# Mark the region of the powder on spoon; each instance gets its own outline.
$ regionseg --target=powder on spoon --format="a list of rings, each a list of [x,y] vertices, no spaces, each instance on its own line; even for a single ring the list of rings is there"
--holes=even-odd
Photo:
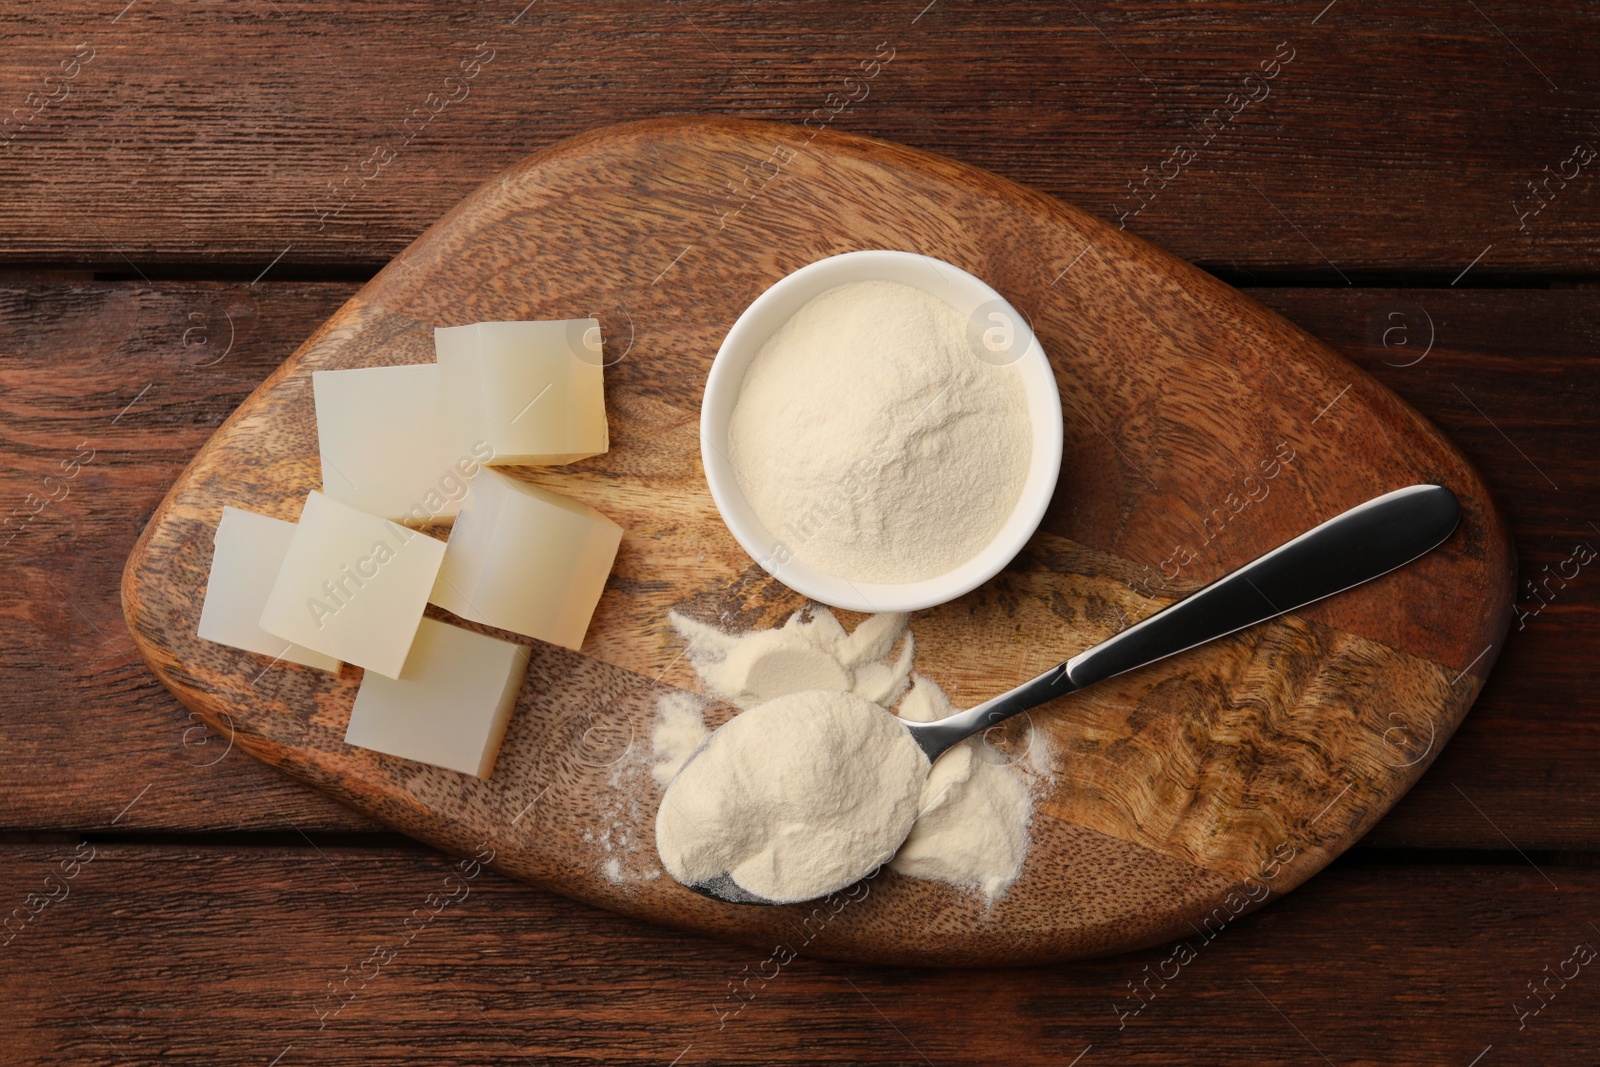
[[[780,628],[739,634],[727,633],[676,612],[668,614],[673,627],[688,641],[687,657],[711,695],[745,707],[801,690],[833,687],[865,697],[886,708],[898,701],[901,719],[931,721],[955,713],[943,691],[928,678],[912,674],[914,645],[905,614],[870,615],[849,634],[827,608],[814,607],[792,614]],[[1003,895],[1019,875],[1027,849],[1034,790],[1049,774],[1044,740],[1031,726],[1027,732],[1027,755],[1010,763],[980,735],[960,742],[935,762],[919,796],[916,822],[890,866],[901,874],[974,888],[991,902]],[[707,736],[699,698],[677,690],[662,697],[652,741],[654,778],[663,789]],[[767,756],[758,750],[750,754],[758,768]],[[811,664],[811,670],[788,670],[796,663]]]
[[[765,342],[747,369],[728,426],[729,456],[746,498],[762,523],[799,559],[837,578],[878,583],[913,582],[946,574],[978,554],[994,537],[1016,507],[1030,466],[1033,439],[1020,369],[981,360],[968,339],[967,321],[954,307],[916,287],[884,281],[865,281],[835,287],[810,300]]]
[[[665,868],[683,885],[703,883],[726,871],[737,885],[770,901],[789,902],[812,899],[851,884],[888,860],[911,830],[930,763],[904,727],[878,704],[852,693],[810,690],[774,699],[732,719],[681,769],[664,796],[656,821],[656,844]]]

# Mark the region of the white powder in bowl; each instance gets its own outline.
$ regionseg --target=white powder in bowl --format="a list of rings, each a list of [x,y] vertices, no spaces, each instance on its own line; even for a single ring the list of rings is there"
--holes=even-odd
[[[889,859],[911,831],[929,762],[903,726],[880,706],[852,693],[811,690],[777,698],[741,714],[717,731],[671,782],[656,818],[656,843],[665,868],[682,884],[703,883],[726,871],[738,886],[775,902],[810,900],[853,883]]]
[[[743,492],[761,523],[799,559],[835,577],[875,583],[903,583],[938,577],[967,562],[991,542],[1016,507],[1030,466],[1033,441],[1024,385],[1018,366],[979,359],[968,339],[966,319],[950,305],[918,288],[882,280],[839,285],[810,300],[765,342],[746,370],[728,428],[729,457]]]

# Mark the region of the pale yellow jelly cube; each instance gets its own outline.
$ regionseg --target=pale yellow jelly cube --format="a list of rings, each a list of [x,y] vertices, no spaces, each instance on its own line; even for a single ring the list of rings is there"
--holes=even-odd
[[[622,528],[586,504],[531,486],[498,471],[484,467],[475,476],[454,527],[430,600],[458,616],[573,649],[579,648],[612,567],[622,535]]]
[[[529,663],[528,648],[430,619],[423,619],[398,680],[368,672],[364,677],[353,707],[344,741],[352,745],[485,778],[489,778]]]
[[[487,442],[496,465],[551,465],[567,463],[607,451],[608,432],[603,393],[602,346],[599,323],[594,319],[533,322],[489,322],[435,330],[436,352],[447,427],[452,438]]]
[[[260,625],[260,618],[295,531],[294,523],[231,507],[224,507],[214,538],[214,552],[198,629],[199,638],[278,659],[337,673],[342,661],[267,633]]]
[[[399,677],[444,554],[445,543],[312,491],[309,495],[260,619],[260,626],[271,634],[390,677]]]
[[[479,461],[489,455],[486,441],[473,450],[473,438],[451,436],[447,430],[437,363],[314,372],[313,383],[324,494],[374,515],[400,522],[425,523],[453,518]]]

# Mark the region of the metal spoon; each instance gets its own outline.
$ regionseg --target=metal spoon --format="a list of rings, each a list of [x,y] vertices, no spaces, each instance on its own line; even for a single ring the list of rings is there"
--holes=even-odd
[[[1451,536],[1460,516],[1456,497],[1442,486],[1422,484],[1387,493],[1348,510],[1029,681],[978,706],[934,722],[901,722],[931,762],[964,738],[1047,701],[1287,613],[1379,577],[1427,553]],[[726,903],[777,904],[743,888],[725,873],[687,888]],[[871,872],[861,871],[838,890]]]

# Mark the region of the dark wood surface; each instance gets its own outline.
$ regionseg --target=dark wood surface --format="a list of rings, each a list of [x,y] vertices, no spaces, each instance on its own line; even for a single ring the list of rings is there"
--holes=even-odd
[[[894,52],[864,98],[827,124],[947,154],[1110,216],[1139,204],[1126,183],[1140,183],[1188,140],[1198,154],[1128,225],[1187,259],[1224,267],[1294,269],[1343,285],[1335,271],[1426,270],[1447,281],[1493,243],[1476,272],[1590,272],[1600,202],[1580,178],[1521,230],[1513,202],[1594,133],[1600,81],[1592,61],[1593,13],[1582,2],[1473,6],[1437,0],[1377,12],[1343,0],[1318,17],[1324,3],[1043,5],[940,3],[630,4],[492,0],[454,7],[365,1],[334,6],[264,0],[251,6],[139,4],[113,24],[116,11],[32,4],[8,18],[3,82],[18,103],[82,41],[96,50],[68,91],[0,157],[0,181],[19,194],[0,207],[0,249],[11,259],[104,264],[112,244],[136,264],[228,264],[253,274],[282,252],[281,265],[380,266],[473,187],[543,145],[603,124],[664,114],[715,113],[799,123],[830,99],[883,42]],[[482,44],[494,55],[466,89],[444,83]],[[1293,57],[1264,90],[1242,80],[1279,53]],[[1243,106],[1228,97],[1247,90],[1262,98]],[[1225,105],[1231,118],[1201,125]]]
[[[1600,992],[1591,969],[1569,963],[1579,943],[1599,947],[1600,876],[1592,869],[1551,870],[1556,889],[1527,867],[1337,865],[1273,907],[1235,921],[1208,942],[1191,934],[1187,956],[1169,946],[1097,961],[998,972],[871,967],[805,959],[762,967],[766,954],[607,914],[601,928],[593,909],[487,873],[445,885],[455,868],[440,855],[404,849],[89,844],[65,898],[45,908],[11,943],[0,979],[11,1062],[292,1064],[672,1064],[837,1063],[954,1065],[1108,1063],[1163,1067],[1173,1064],[1467,1064],[1490,1048],[1481,1064],[1589,1063]],[[17,883],[39,884],[76,846],[64,843],[13,848],[7,867]],[[1550,979],[1544,1008],[1525,985],[1564,970],[1573,980]],[[1359,959],[1360,981],[1339,980],[1326,969]]]
[[[379,931],[417,906],[444,865],[253,762],[207,738],[137,662],[115,601],[120,563],[172,478],[231,408],[378,267],[477,181],[538,146],[605,121],[683,112],[801,121],[880,40],[901,49],[869,98],[830,124],[946,153],[1113,216],[1111,201],[1224,98],[1241,75],[1286,39],[1298,50],[1268,99],[1249,108],[1128,227],[1219,273],[1348,356],[1444,430],[1484,474],[1513,527],[1524,581],[1558,568],[1600,520],[1592,429],[1600,415],[1597,203],[1589,181],[1573,181],[1519,232],[1512,199],[1566,158],[1595,115],[1594,15],[1583,5],[1422,5],[1378,11],[1342,0],[1336,5],[933,6],[925,14],[842,6],[531,7],[462,107],[452,104],[321,231],[319,190],[359,166],[459,60],[509,17],[497,6],[290,7],[18,5],[0,26],[0,90],[13,108],[84,39],[104,44],[71,92],[0,151],[0,487],[20,505],[39,477],[92,435],[98,452],[69,499],[51,505],[0,556],[10,594],[0,607],[1,883],[18,906],[83,833],[148,859],[119,867],[98,896],[85,879],[0,953],[9,1001],[0,1046],[16,1062],[128,1062],[94,1033],[102,1029],[129,1058],[267,1064],[288,1045],[250,1042],[249,1030],[293,1029],[329,981],[372,951],[337,908],[369,895]],[[895,1033],[939,1035],[931,1062],[1009,1058],[1093,1062],[1322,1062],[1295,1026],[1335,1063],[1425,1063],[1499,1063],[1590,1063],[1588,969],[1519,1032],[1512,999],[1567,959],[1595,912],[1588,871],[1600,837],[1593,663],[1600,589],[1588,567],[1512,634],[1482,696],[1435,766],[1355,852],[1206,953],[1117,1040],[1112,1000],[1165,954],[979,976],[794,963],[732,1045],[698,1044],[681,1062],[926,1062]],[[450,977],[533,1062],[672,1062],[696,1030],[687,1003],[709,958],[716,990],[753,958],[498,881],[497,902],[422,949],[427,966],[387,971],[358,1036],[331,1026],[280,1062],[523,1062],[464,1001],[455,1013],[433,1001]],[[354,842],[375,875],[359,895],[317,857],[296,826],[326,853]],[[240,327],[229,352],[186,331],[227,311]],[[951,1004],[977,1004],[970,1045],[953,1029]],[[1249,977],[1294,1024],[1253,997]]]

